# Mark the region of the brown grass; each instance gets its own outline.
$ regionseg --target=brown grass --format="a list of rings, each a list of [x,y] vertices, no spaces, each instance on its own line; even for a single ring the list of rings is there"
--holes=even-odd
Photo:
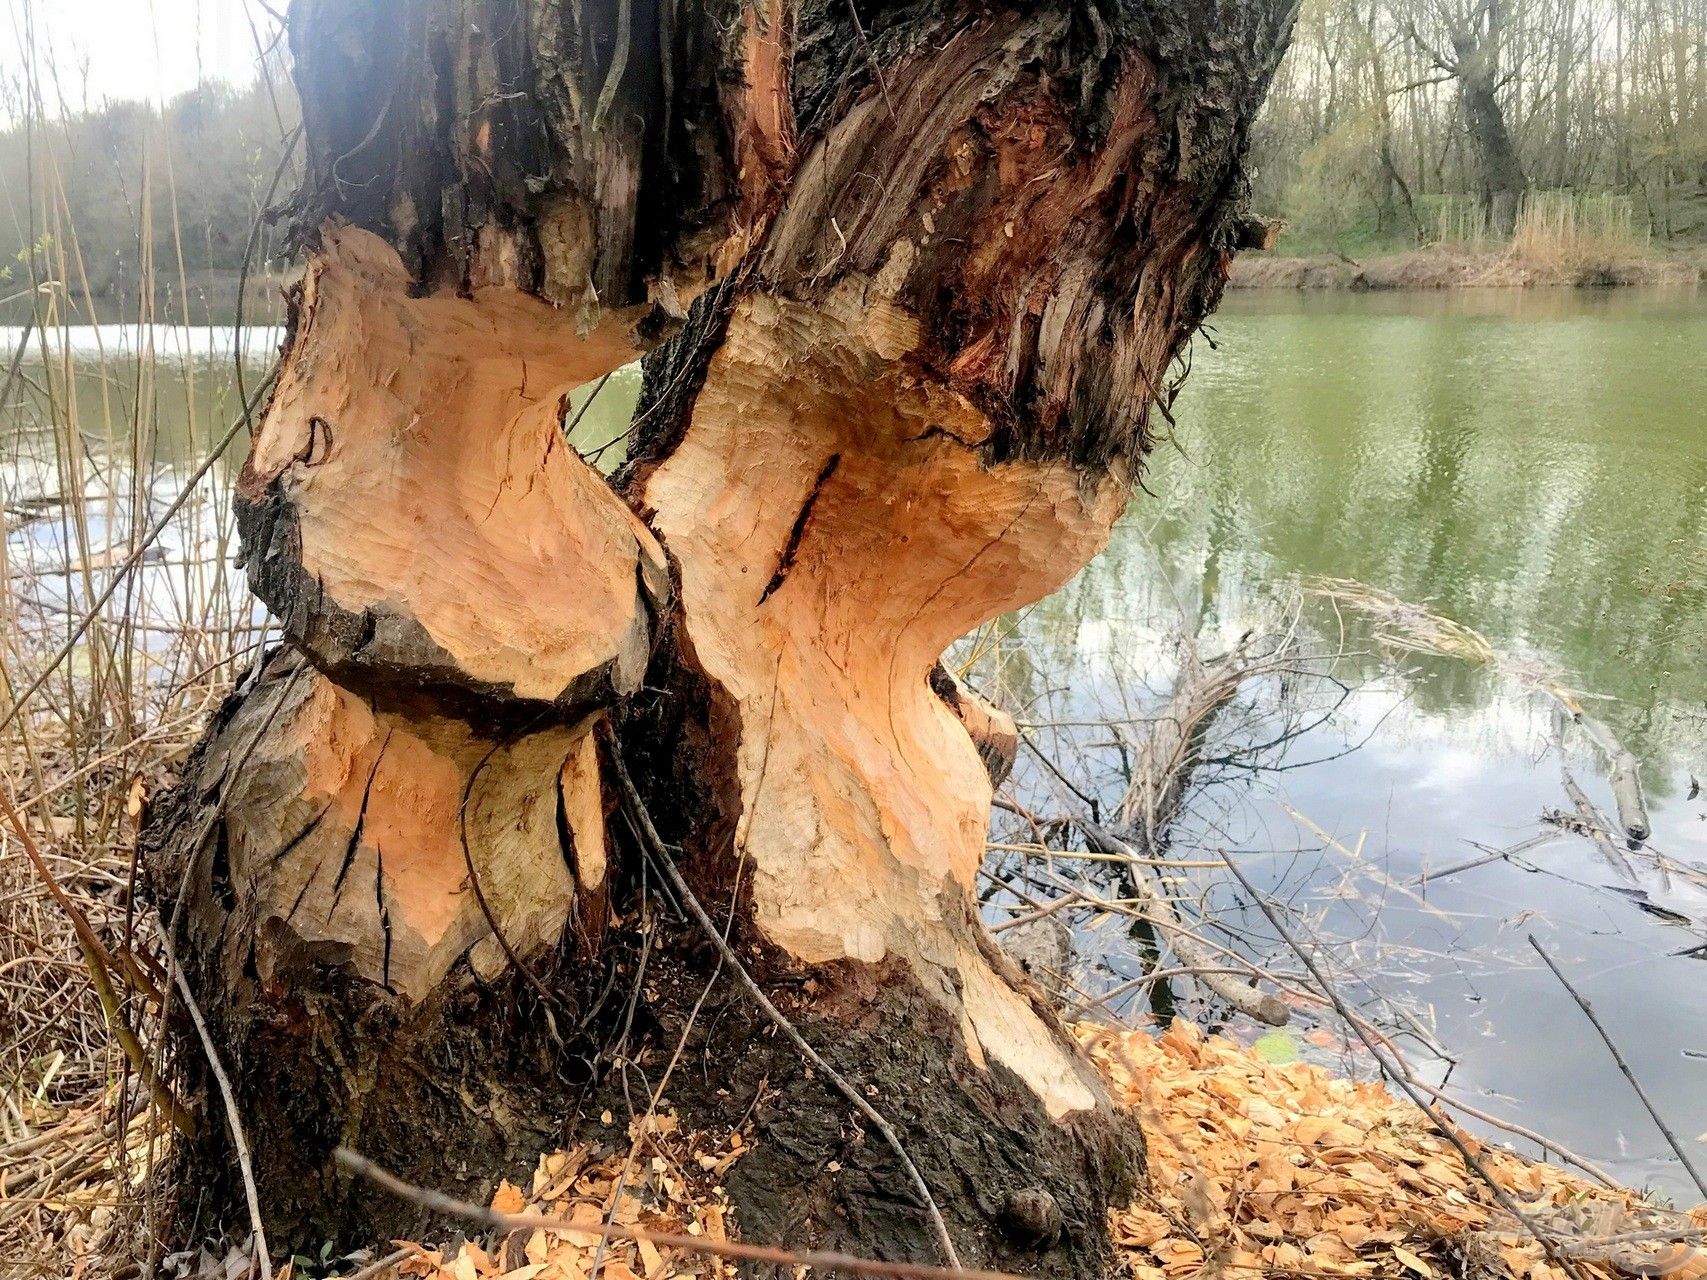
[[[51,146],[37,149],[29,189],[13,192],[16,209],[36,232],[34,252],[12,266],[12,287],[30,304],[29,332],[0,338],[0,687],[0,783],[56,884],[48,886],[24,854],[18,828],[0,819],[0,1276],[107,1275],[123,1263],[147,1260],[156,1168],[167,1149],[166,1131],[137,1065],[164,1072],[157,1032],[165,975],[133,857],[144,807],[194,740],[206,715],[261,639],[235,575],[228,487],[216,466],[167,518],[190,473],[234,426],[233,351],[181,359],[209,316],[154,311],[155,296],[191,297],[184,263],[147,261],[138,311],[120,316],[90,286],[77,226]],[[149,150],[134,204],[138,244],[152,246],[154,217],[177,209],[170,157]],[[73,350],[82,325],[141,325],[121,347],[109,332],[95,349]],[[64,127],[42,109],[30,64],[25,106],[43,132]],[[277,305],[251,280],[247,309],[261,324],[276,321]],[[86,922],[96,947],[80,945],[65,904]],[[119,1048],[119,1029],[139,1050],[134,1060]]]
[[[1696,284],[1707,275],[1707,250],[1660,253],[1627,199],[1556,191],[1535,191],[1525,198],[1513,236],[1503,241],[1492,235],[1473,201],[1450,201],[1441,207],[1432,244],[1425,248],[1357,260],[1341,256],[1289,257],[1250,253],[1234,261],[1230,286],[1240,288],[1379,290],[1559,286],[1594,287]]]
[[[1228,287],[1239,289],[1271,289],[1376,291],[1487,288],[1663,286],[1693,286],[1707,279],[1707,251],[1576,260],[1525,257],[1510,250],[1478,251],[1442,245],[1352,262],[1328,256],[1298,257],[1246,254],[1233,260]]]

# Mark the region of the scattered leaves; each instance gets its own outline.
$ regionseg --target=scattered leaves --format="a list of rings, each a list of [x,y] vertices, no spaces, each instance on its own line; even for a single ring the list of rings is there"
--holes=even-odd
[[[536,1213],[594,1227],[606,1221],[662,1232],[728,1240],[726,1197],[720,1180],[747,1148],[735,1134],[716,1139],[681,1132],[676,1116],[661,1113],[629,1126],[635,1152],[630,1163],[628,1146],[596,1149],[588,1146],[546,1154],[539,1159],[528,1190],[501,1181],[490,1202],[493,1209],[506,1214]],[[599,1237],[591,1233],[526,1229],[480,1243],[469,1241],[454,1250],[423,1248],[399,1265],[397,1274],[410,1280],[590,1280],[596,1256],[601,1280],[672,1280],[677,1277],[734,1277],[736,1269],[728,1261],[708,1255],[660,1249],[652,1243],[610,1239],[600,1252]]]

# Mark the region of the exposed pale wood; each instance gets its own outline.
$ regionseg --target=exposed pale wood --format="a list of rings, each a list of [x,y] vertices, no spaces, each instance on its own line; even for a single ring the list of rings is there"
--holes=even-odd
[[[491,979],[507,968],[508,956],[537,957],[560,942],[578,902],[603,912],[606,834],[590,725],[554,726],[501,743],[479,736],[458,718],[380,712],[325,678],[284,663],[268,676],[268,693],[245,704],[202,765],[201,786],[225,785],[227,814],[210,855],[216,890],[244,904],[243,925],[226,936],[224,961],[235,972],[252,972],[262,987],[293,982],[313,965],[328,965],[415,1003],[427,997],[465,957],[474,976]],[[236,757],[264,722],[268,727],[245,762]]]
[[[680,446],[648,479],[642,498],[680,566],[686,630],[699,664],[739,705],[741,806],[734,852],[750,865],[755,921],[768,939],[801,962],[905,960],[927,990],[957,1010],[973,1058],[994,1057],[1021,1076],[1056,1115],[1093,1106],[1097,1096],[1075,1055],[1031,1002],[992,969],[970,906],[970,889],[983,852],[991,779],[967,728],[930,683],[943,649],[977,624],[1048,594],[1105,542],[1126,493],[1118,470],[1090,477],[1066,463],[986,463],[978,449],[992,434],[988,420],[957,393],[906,373],[901,361],[919,339],[916,322],[882,293],[882,281],[848,280],[819,308],[756,295],[739,305]]]
[[[649,532],[565,441],[560,421],[569,390],[634,358],[633,315],[610,314],[587,333],[550,305],[510,289],[478,290],[470,299],[442,293],[416,298],[396,252],[369,232],[332,226],[307,270],[290,350],[240,484],[250,581],[284,621],[287,632],[321,667],[355,688],[422,683],[575,709],[636,689],[650,652],[652,620],[669,594],[663,556]]]

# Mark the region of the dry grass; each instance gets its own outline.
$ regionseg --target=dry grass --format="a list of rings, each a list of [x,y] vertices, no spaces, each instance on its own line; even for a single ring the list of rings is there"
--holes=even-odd
[[[1546,664],[1500,652],[1481,632],[1427,608],[1366,584],[1346,579],[1314,578],[1300,584],[1306,595],[1330,604],[1333,608],[1357,614],[1375,625],[1375,638],[1388,648],[1402,652],[1436,655],[1496,672],[1520,686],[1544,692],[1574,716],[1582,712],[1582,694],[1566,687],[1558,673]]]
[[[1231,280],[1233,288],[1266,288],[1380,290],[1561,286],[1591,287],[1695,284],[1703,278],[1705,264],[1699,255],[1656,253],[1647,229],[1626,197],[1565,191],[1533,191],[1525,197],[1511,238],[1494,236],[1478,203],[1467,197],[1442,201],[1429,247],[1355,261],[1348,258],[1247,254],[1235,259]]]
[[[1626,198],[1603,195],[1579,195],[1568,192],[1537,191],[1525,198],[1508,251],[1519,261],[1563,274],[1579,274],[1598,266],[1647,256],[1651,250],[1651,237],[1645,225],[1638,226],[1633,204]]]
[[[206,314],[155,314],[154,296],[193,297],[183,262],[147,262],[136,312],[120,315],[91,289],[77,226],[51,147],[43,146],[28,190],[9,193],[34,232],[35,251],[12,267],[12,287],[31,304],[26,327],[0,335],[0,712],[0,783],[22,826],[0,819],[0,1276],[101,1275],[148,1256],[149,1173],[166,1148],[163,1128],[138,1069],[162,1070],[156,1033],[164,974],[132,854],[143,807],[199,733],[201,723],[263,636],[234,566],[235,537],[224,470],[216,465],[175,505],[194,473],[230,432],[237,412],[231,341],[210,338]],[[177,209],[170,155],[150,153],[133,204],[138,244],[153,245],[154,220]],[[43,110],[32,63],[26,72],[23,108],[44,132],[64,127]],[[252,285],[246,307],[264,323],[277,318],[276,294]],[[22,834],[38,846],[55,884],[49,887],[24,854]],[[112,967],[78,939],[67,903]]]
[[[79,611],[114,571],[67,565],[12,568],[0,649],[5,708],[40,679],[42,685],[0,737],[6,792],[23,826],[0,825],[0,1255],[19,1274],[59,1274],[117,1222],[115,1210],[147,1216],[140,1189],[163,1137],[134,1062],[117,1047],[120,1027],[142,1048],[141,1058],[156,1072],[158,1006],[146,992],[164,986],[148,905],[141,900],[133,847],[144,804],[192,742],[252,638],[233,615],[224,588],[207,589],[229,565],[229,548],[223,534],[200,540],[186,527],[174,545],[206,551],[177,562],[151,562],[93,616]],[[56,521],[84,565],[129,559],[135,527],[115,535],[117,502],[89,486],[83,503],[65,503],[34,522]],[[112,994],[108,1009],[65,904],[84,921],[113,966],[94,961]],[[23,855],[24,834],[39,846],[62,900]],[[36,371],[43,399],[53,400],[63,372],[46,363]],[[132,462],[121,453],[101,459],[106,476],[128,478]],[[48,417],[62,441],[81,432],[69,419]],[[185,527],[218,518],[199,507],[185,507]],[[68,645],[65,638],[85,615],[95,617],[84,638]],[[65,466],[52,473],[63,494],[78,480]],[[136,510],[157,505],[148,482]]]
[[[1437,246],[1353,262],[1331,257],[1288,257],[1246,253],[1234,259],[1229,280],[1230,288],[1373,291],[1561,287],[1694,286],[1707,277],[1707,258],[1700,254],[1644,255],[1615,259],[1600,259],[1579,265],[1530,261],[1509,251],[1475,251],[1449,246]]]

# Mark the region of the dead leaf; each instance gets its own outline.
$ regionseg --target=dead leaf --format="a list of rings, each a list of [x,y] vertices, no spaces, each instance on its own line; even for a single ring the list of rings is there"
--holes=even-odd
[[[1392,1251],[1395,1258],[1408,1269],[1423,1277],[1427,1280],[1434,1280],[1435,1273],[1429,1265],[1416,1255],[1397,1245],[1393,1245]]]

